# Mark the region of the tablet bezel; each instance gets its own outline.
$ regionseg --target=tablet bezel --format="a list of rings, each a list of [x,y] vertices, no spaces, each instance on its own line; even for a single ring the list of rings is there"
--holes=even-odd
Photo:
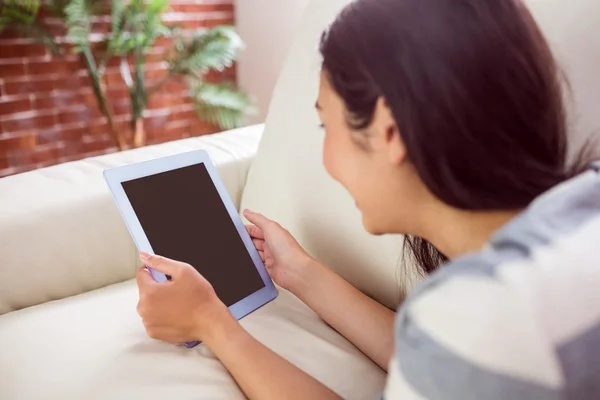
[[[128,181],[198,164],[203,163],[247,250],[264,284],[264,287],[230,306],[229,309],[236,319],[240,319],[271,301],[277,297],[277,291],[244,225],[232,200],[207,152],[202,149],[193,151],[105,170],[103,174],[115,201],[138,250],[151,254],[155,254],[150,243],[123,188],[122,183]],[[150,270],[151,274],[158,283],[167,281],[166,276],[158,271]]]

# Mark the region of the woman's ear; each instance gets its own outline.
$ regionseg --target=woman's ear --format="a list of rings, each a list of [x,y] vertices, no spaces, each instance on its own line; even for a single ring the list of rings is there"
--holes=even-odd
[[[397,165],[402,164],[406,158],[406,148],[391,110],[385,98],[381,97],[377,100],[372,126],[373,130],[376,132],[377,148],[387,154],[390,162]]]

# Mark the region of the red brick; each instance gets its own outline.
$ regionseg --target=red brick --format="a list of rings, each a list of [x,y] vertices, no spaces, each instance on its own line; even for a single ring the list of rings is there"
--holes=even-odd
[[[105,42],[92,42],[90,47],[91,47],[92,54],[102,54],[106,51],[107,47],[107,43]]]
[[[116,147],[109,147],[104,149],[97,151],[88,152],[79,154],[75,153],[69,156],[61,158],[60,162],[65,162],[76,161],[88,158],[93,157],[99,156],[111,153],[117,152],[120,150]]]
[[[5,82],[4,85],[4,93],[7,95],[28,94],[45,93],[50,92],[55,89],[55,84],[54,80],[50,79],[45,79],[43,80],[28,80]]]
[[[7,100],[0,99],[0,115],[7,115],[15,113],[30,111],[32,107],[31,101],[27,97],[19,100],[11,100],[7,101]]]
[[[171,97],[167,95],[165,95],[161,93],[157,93],[150,97],[147,107],[149,110],[162,109],[167,108],[171,106]]]
[[[164,127],[168,121],[168,114],[159,114],[154,116],[144,117],[144,127],[148,135],[155,135],[160,134],[160,132],[164,130]]]
[[[79,67],[79,62],[77,61],[55,60],[53,59],[48,61],[42,62],[35,62],[29,63],[28,68],[29,74],[33,75],[56,74],[67,74],[71,76],[78,71]]]
[[[190,121],[171,121],[166,124],[165,127],[164,135],[158,135],[159,138],[163,136],[172,140],[188,137],[190,136]]]
[[[63,111],[58,114],[58,122],[61,124],[66,124],[84,122],[88,122],[91,118],[92,113],[88,108],[84,106],[79,106],[81,107],[76,107],[69,110]]]
[[[221,131],[221,129],[214,127],[203,121],[199,120],[191,121],[190,130],[190,136],[200,136],[215,133]]]
[[[106,65],[107,68],[116,68],[120,67],[121,63],[121,57],[111,57],[108,61]],[[133,57],[129,55],[128,60],[131,66],[132,63],[133,65]]]
[[[170,116],[169,121],[173,121],[192,120],[198,119],[198,117],[194,109],[186,107],[185,109],[172,112]]]
[[[173,46],[173,42],[172,39],[165,37],[158,37],[154,43],[154,47],[169,47]]]
[[[98,102],[92,92],[84,96],[84,100],[81,104],[86,106],[90,112],[90,119],[97,119],[105,117],[101,112],[99,108]],[[112,104],[114,101],[114,99],[108,98],[108,104],[109,110],[112,110]]]
[[[7,119],[2,122],[4,130],[7,132],[14,132],[37,129],[41,129],[50,128],[54,126],[56,120],[54,115],[38,115],[34,116],[20,117],[9,119]]]
[[[107,34],[111,32],[111,22],[99,21],[97,21],[92,23],[92,32],[95,33]]]
[[[163,142],[173,141],[178,140],[184,139],[190,137],[190,130],[189,126],[178,127],[163,131],[165,132],[156,137]]]
[[[171,95],[171,102],[172,106],[181,106],[185,104],[189,104],[192,105],[192,101],[190,97],[189,96],[187,91],[184,91],[184,92],[177,94],[176,93]]]
[[[36,169],[39,169],[44,168],[58,164],[62,158],[62,157],[58,159],[52,159],[42,162],[35,164]]]
[[[152,85],[165,78],[168,74],[168,70],[163,67],[159,64],[150,64],[145,72],[145,79],[150,81],[147,85]]]
[[[170,22],[166,23],[169,25],[175,25],[181,29],[191,31],[199,29],[203,27],[205,27],[205,20],[203,19],[194,19],[189,19]],[[165,45],[166,42],[160,42],[160,45]]]
[[[82,86],[80,83],[80,77],[74,76],[72,77],[63,77],[54,79],[54,87],[56,90],[67,91],[71,92],[78,90]]]
[[[189,136],[189,127],[183,127],[175,127],[168,130],[164,128],[158,131],[146,130],[147,139],[153,143],[160,143],[168,141],[177,140],[184,138]]]
[[[65,155],[70,156],[76,154],[83,154],[92,152],[101,151],[114,147],[114,142],[109,135],[100,135],[98,136],[88,136],[82,141],[68,144],[68,145],[65,149]]]
[[[42,145],[30,150],[23,150],[11,152],[10,156],[13,166],[23,166],[31,164],[48,163],[56,163],[63,155],[65,146],[61,143],[50,143],[52,144]]]
[[[129,89],[124,85],[122,86],[108,87],[106,90],[106,96],[110,99],[114,100],[115,99],[122,99],[129,98]]]
[[[23,34],[15,30],[8,28],[9,29],[5,29],[0,32],[0,39],[4,40],[11,39],[18,39],[22,38]]]
[[[75,127],[68,127],[60,126],[52,129],[42,130],[38,132],[38,142],[41,144],[45,144],[53,142],[74,142],[82,140],[84,135],[88,132],[88,129],[81,127],[73,126]]]
[[[133,131],[132,131],[130,118],[128,118],[123,120],[115,121],[115,130],[126,142],[130,143],[133,137]]]
[[[211,4],[175,4],[171,5],[171,9],[176,12],[189,13],[214,12],[229,12],[233,13],[234,7],[232,3],[224,2],[223,3]]]
[[[56,94],[48,94],[44,95],[36,96],[34,100],[34,108],[38,110],[43,110],[68,107],[82,104],[83,98],[80,94],[68,92],[59,92]]]
[[[128,115],[131,113],[131,109],[130,100],[126,99],[128,100],[122,100],[113,102],[112,107],[114,114],[119,116],[124,115]]]
[[[203,22],[203,26],[208,27],[206,28],[211,28],[222,25],[233,25],[234,21],[233,18],[228,18],[222,19],[224,18],[219,18],[217,19],[208,19],[204,21]]]
[[[44,56],[48,54],[48,50],[44,46],[36,44],[0,44],[0,55],[4,58],[12,58],[33,57],[37,57]]]
[[[97,104],[97,103],[88,108],[91,114],[91,119],[96,119],[104,117],[104,116],[101,112]],[[111,104],[110,106],[111,101],[109,101],[109,110],[111,110]]]
[[[174,93],[179,93],[189,88],[187,86],[183,79],[176,79],[178,78],[171,80],[163,86],[162,90],[169,91],[167,92]]]
[[[164,61],[168,58],[166,57],[165,56],[165,49],[163,48],[155,48],[152,53],[148,54],[145,56],[145,60],[147,64],[155,63]]]
[[[108,124],[105,119],[101,119],[90,123],[88,134],[93,135],[100,135],[109,133],[109,129]]]
[[[0,170],[0,178],[1,178],[21,173],[30,171],[36,169],[36,165],[27,165],[29,166],[19,167],[14,167],[2,170]]]
[[[223,71],[219,71],[213,70],[210,71],[204,75],[204,79],[209,82],[214,83],[231,81],[235,81],[236,77],[235,72],[232,68],[228,68]]]
[[[0,153],[7,153],[5,152],[21,149],[31,149],[35,147],[37,143],[36,138],[35,132],[28,132],[16,134],[6,134],[0,135]]]
[[[26,70],[23,62],[16,64],[10,64],[0,65],[0,78],[4,78],[22,76],[26,74]]]
[[[113,85],[117,86],[121,86],[125,85],[124,81],[121,74],[117,71],[116,70],[108,72],[104,75],[104,80],[105,84],[109,87],[112,87]]]
[[[0,170],[6,169],[10,167],[10,165],[5,152],[4,154],[0,154]]]
[[[79,91],[80,94],[81,92],[82,98],[82,104],[83,104],[89,107],[97,106],[97,101],[94,93],[93,90],[89,90],[89,91],[82,93],[84,91]]]
[[[87,75],[83,75],[78,77],[79,85],[81,87],[86,87],[93,88],[93,86],[92,79]]]
[[[60,21],[53,18],[51,19],[44,19],[45,24],[50,34],[56,37],[59,36],[66,36],[67,34],[67,29],[65,25],[65,24]]]

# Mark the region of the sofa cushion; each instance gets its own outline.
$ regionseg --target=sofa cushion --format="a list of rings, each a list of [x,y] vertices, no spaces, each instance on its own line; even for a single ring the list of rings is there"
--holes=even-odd
[[[193,398],[234,400],[244,398],[231,376],[205,346],[189,349],[149,339],[136,312],[138,293],[134,281],[128,281],[69,298],[44,304],[0,316],[0,399],[127,399],[189,399]],[[256,338],[348,399],[376,399],[382,391],[385,381],[385,373],[352,345],[327,325],[301,302],[287,291],[281,290],[276,300],[243,319],[242,324]]]
[[[395,308],[404,296],[407,281],[417,282],[413,268],[402,263],[402,237],[373,237],[365,232],[353,200],[342,187],[331,179],[322,166],[321,157],[323,134],[318,128],[319,122],[314,107],[317,96],[320,68],[317,46],[322,31],[349,0],[312,1],[305,11],[273,95],[264,133],[257,156],[249,173],[247,185],[242,198],[242,206],[264,213],[268,217],[276,220],[293,234],[309,253],[339,273],[362,291],[391,308]]]
[[[2,259],[0,266],[0,315],[21,308],[77,294],[134,277],[138,261],[135,247],[102,176],[104,169],[197,149],[204,149],[208,151],[234,201],[238,206],[248,169],[256,151],[263,127],[259,125],[221,134],[183,140],[74,162],[0,179],[0,252]]]
[[[322,31],[349,0],[312,1],[298,29],[298,35],[290,51],[274,93],[264,135],[255,161],[252,166],[241,205],[259,211],[278,221],[290,231],[310,253],[331,267],[364,292],[390,307],[395,307],[406,293],[418,280],[414,267],[401,263],[401,237],[371,237],[365,233],[358,213],[350,196],[326,174],[321,161],[323,134],[318,128],[318,121],[314,106],[318,90],[320,61],[317,46]],[[527,4],[540,24],[569,79],[572,90],[568,96],[574,149],[593,133],[600,133],[600,122],[597,111],[600,106],[600,36],[597,31],[600,2],[588,0],[572,0],[566,6],[564,0],[526,0]]]
[[[600,2],[592,0],[570,0],[568,4],[561,0],[526,0],[525,2],[541,27],[568,81],[565,91],[570,122],[569,126],[571,138],[571,154],[572,156],[589,137],[600,138],[600,116],[597,111],[600,107],[600,80],[598,76],[600,69],[600,35],[597,31],[600,23]]]

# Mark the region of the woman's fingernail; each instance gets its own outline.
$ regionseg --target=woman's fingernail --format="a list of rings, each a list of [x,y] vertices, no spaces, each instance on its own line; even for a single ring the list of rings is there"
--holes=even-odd
[[[149,254],[145,252],[140,252],[139,255],[142,260],[148,260],[150,258],[150,254]]]
[[[249,209],[245,209],[245,213],[249,214],[253,214],[253,211]]]

